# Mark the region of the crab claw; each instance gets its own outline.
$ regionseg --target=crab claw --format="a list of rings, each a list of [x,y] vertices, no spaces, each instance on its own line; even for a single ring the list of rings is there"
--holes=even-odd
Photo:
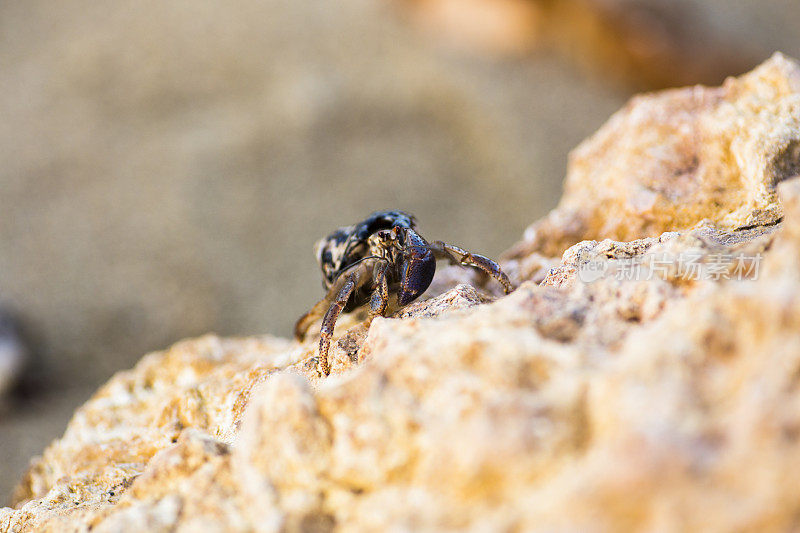
[[[424,247],[412,247],[403,263],[401,270],[401,280],[400,289],[398,293],[397,300],[399,306],[404,306],[411,302],[424,293],[431,284],[435,271],[436,261],[432,252],[428,249]]]

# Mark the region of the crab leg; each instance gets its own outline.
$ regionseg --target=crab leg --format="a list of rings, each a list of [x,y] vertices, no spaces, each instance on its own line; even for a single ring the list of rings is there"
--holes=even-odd
[[[471,266],[481,270],[500,283],[503,287],[506,294],[512,292],[514,288],[506,275],[495,261],[478,254],[471,253],[456,246],[439,241],[435,241],[428,246],[437,258],[448,260],[451,264],[455,264],[463,266]]]
[[[328,354],[331,338],[333,334],[336,322],[342,310],[356,287],[357,281],[357,277],[351,274],[344,278],[344,284],[340,289],[335,299],[329,307],[322,320],[319,345],[318,368],[322,375],[327,376],[330,372],[330,366],[328,360]]]
[[[301,341],[305,340],[305,336],[308,329],[315,321],[321,317],[330,305],[330,301],[327,296],[315,304],[310,310],[297,320],[294,329],[294,335],[297,340]]]
[[[323,299],[318,302],[309,312],[298,320],[295,327],[295,334],[298,339],[302,339],[311,323],[326,309],[322,320],[319,345],[318,368],[320,373],[325,376],[329,374],[330,370],[328,355],[331,340],[337,320],[352,294],[375,278],[377,286],[376,290],[371,300],[370,320],[385,311],[386,305],[384,299],[388,302],[388,286],[386,278],[387,263],[384,259],[372,258],[357,263],[341,274]]]
[[[376,268],[374,276],[375,288],[371,296],[370,303],[370,310],[367,322],[368,327],[372,321],[376,316],[384,316],[388,304],[389,296],[387,274],[389,263],[383,260]]]

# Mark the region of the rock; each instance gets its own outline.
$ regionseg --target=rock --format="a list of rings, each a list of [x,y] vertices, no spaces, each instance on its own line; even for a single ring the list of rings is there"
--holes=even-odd
[[[751,73],[738,78],[730,78],[719,88],[691,87],[636,97],[595,134],[571,153],[564,195],[557,209],[527,229],[524,241],[511,251],[510,258],[526,258],[536,252],[553,258],[581,240],[601,239],[630,240],[657,236],[663,232],[688,228],[707,219],[727,230],[772,224],[780,220],[782,213],[775,192],[775,184],[800,173],[797,163],[800,152],[800,74],[795,63],[780,54],[775,55]]]
[[[787,530],[795,526],[800,489],[793,474],[800,465],[800,372],[800,179],[791,177],[800,159],[791,147],[798,142],[797,64],[777,55],[754,72],[717,89],[692,89],[639,98],[575,153],[563,202],[512,251],[508,265],[522,283],[513,294],[493,301],[465,284],[373,323],[367,332],[354,315],[344,319],[332,347],[333,375],[322,380],[313,372],[314,339],[302,344],[271,337],[241,339],[199,338],[145,357],[133,370],[118,374],[76,413],[65,434],[37,459],[18,489],[15,508],[0,509],[0,527],[9,530],[293,530],[578,530],[582,531]],[[697,165],[678,177],[671,171],[688,154],[697,154]],[[646,209],[632,200],[646,186],[657,193]],[[563,257],[542,276],[540,266],[554,262],[554,253]],[[668,153],[654,164],[644,154]]]

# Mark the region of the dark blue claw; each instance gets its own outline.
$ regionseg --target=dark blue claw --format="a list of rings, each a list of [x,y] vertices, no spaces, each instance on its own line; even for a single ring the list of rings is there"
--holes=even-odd
[[[425,247],[415,247],[410,249],[410,252],[402,264],[400,289],[398,293],[398,306],[404,306],[416,299],[427,290],[431,283],[434,276],[436,263],[433,253]]]

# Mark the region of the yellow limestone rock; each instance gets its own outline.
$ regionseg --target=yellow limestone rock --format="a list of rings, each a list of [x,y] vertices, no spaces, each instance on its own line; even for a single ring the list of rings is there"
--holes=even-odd
[[[343,320],[332,349],[333,375],[321,381],[313,372],[314,340],[301,344],[271,337],[240,339],[199,338],[145,357],[134,369],[118,374],[76,413],[64,436],[48,448],[19,485],[15,507],[0,510],[0,530],[17,531],[247,531],[413,530],[536,531],[784,531],[795,528],[800,504],[800,336],[800,187],[799,66],[778,54],[756,70],[717,89],[692,88],[639,97],[573,154],[562,204],[511,251],[506,265],[522,283],[515,293],[492,302],[466,284],[403,310],[402,316],[375,320],[368,331],[353,318]],[[645,266],[636,276],[623,275],[632,265]]]
[[[571,152],[564,194],[558,208],[527,229],[525,238],[509,255],[520,257],[536,252],[549,256],[559,256],[569,246],[588,239],[630,240],[657,236],[664,232],[687,228],[707,218],[728,230],[777,222],[783,215],[774,190],[778,182],[800,173],[800,138],[800,73],[795,62],[778,53],[753,71],[738,78],[730,78],[719,88],[697,86],[637,96],[618,112],[596,133]]]

